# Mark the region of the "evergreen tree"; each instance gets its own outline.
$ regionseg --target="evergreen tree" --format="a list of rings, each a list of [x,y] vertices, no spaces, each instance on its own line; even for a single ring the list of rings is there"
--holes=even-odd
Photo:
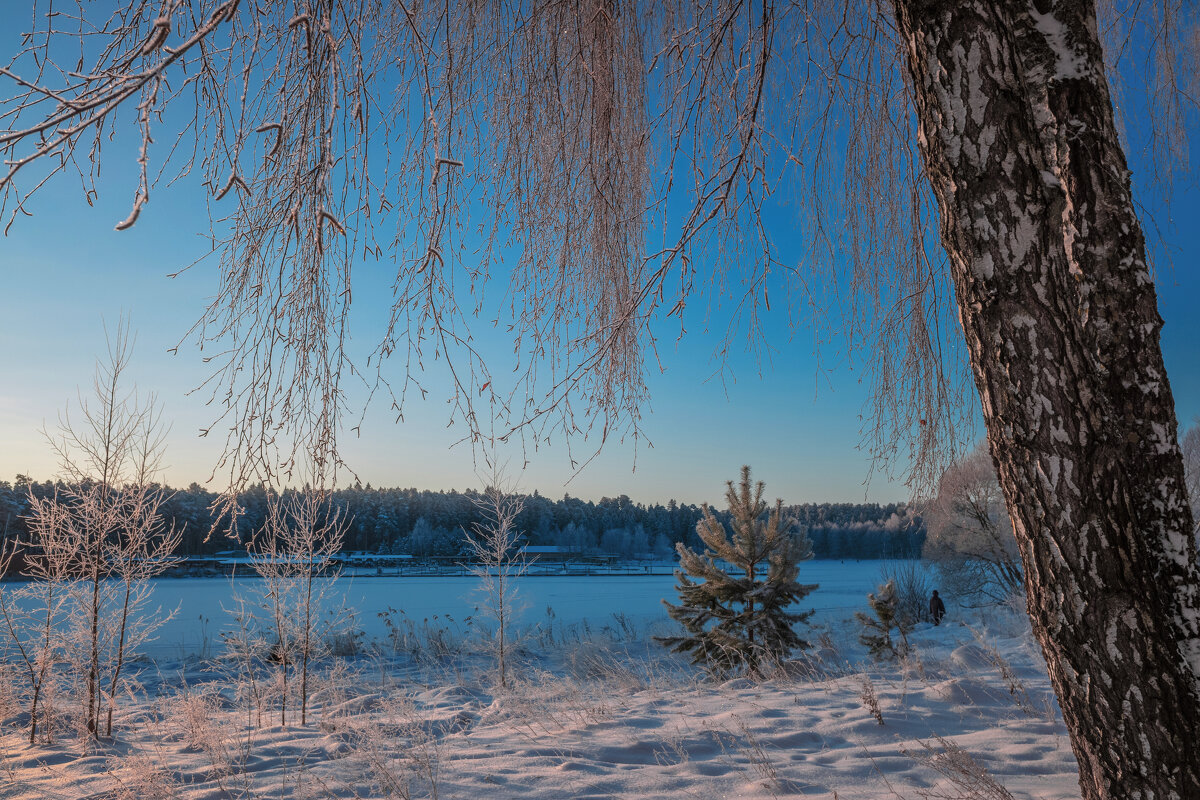
[[[868,602],[875,615],[874,617],[862,612],[856,612],[856,616],[864,628],[859,641],[868,648],[872,656],[878,660],[889,660],[908,652],[907,634],[912,628],[898,613],[898,603],[894,580],[890,580],[878,587],[877,593],[868,594]],[[894,645],[891,634],[894,628],[902,639],[899,649]]]
[[[694,663],[703,664],[719,674],[743,668],[752,673],[757,672],[761,663],[786,657],[792,650],[809,646],[794,631],[793,624],[805,621],[813,612],[793,613],[786,609],[818,587],[796,583],[799,562],[812,557],[811,545],[803,532],[793,536],[791,519],[784,518],[780,499],[767,516],[768,504],[762,499],[764,483],[751,484],[750,467],[742,466],[740,486],[726,482],[732,539],[707,505],[703,505],[703,516],[696,530],[706,549],[701,556],[681,543],[677,545],[681,569],[675,572],[681,601],[678,606],[664,601],[670,615],[684,627],[685,635],[658,639],[676,652],[691,652]]]

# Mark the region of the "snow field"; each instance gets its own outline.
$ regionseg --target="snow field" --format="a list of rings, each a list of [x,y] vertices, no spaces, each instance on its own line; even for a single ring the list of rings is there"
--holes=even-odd
[[[1020,617],[991,611],[986,619],[920,626],[910,638],[915,654],[901,664],[874,664],[857,643],[857,626],[847,621],[829,623],[809,637],[816,646],[763,680],[706,678],[653,642],[651,634],[667,632],[665,620],[633,629],[621,624],[566,625],[526,637],[519,652],[516,683],[506,691],[493,684],[489,661],[443,628],[438,646],[392,648],[384,641],[373,654],[323,662],[308,726],[281,725],[271,699],[261,710],[247,708],[247,683],[227,662],[194,660],[140,665],[143,693],[124,702],[114,741],[96,745],[71,735],[65,720],[54,745],[29,746],[20,735],[20,713],[8,708],[0,746],[0,797],[22,800],[64,799],[369,798],[775,798],[1036,798],[1042,800],[1078,798],[1076,765],[1041,662]]]

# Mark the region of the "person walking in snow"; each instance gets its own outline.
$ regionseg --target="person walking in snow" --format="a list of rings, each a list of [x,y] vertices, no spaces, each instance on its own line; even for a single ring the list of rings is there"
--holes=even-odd
[[[937,590],[933,590],[932,595],[929,601],[929,610],[935,626],[940,625],[940,621],[946,613],[945,606]]]

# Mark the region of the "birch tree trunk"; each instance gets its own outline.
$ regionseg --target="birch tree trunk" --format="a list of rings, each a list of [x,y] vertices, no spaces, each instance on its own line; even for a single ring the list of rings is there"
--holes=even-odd
[[[1159,345],[1160,317],[1111,104],[1091,1],[895,0],[899,28],[906,41],[924,160],[941,212],[941,227],[994,459],[1024,562],[1028,608],[1070,731],[1084,798],[1200,799],[1200,593],[1173,403]]]

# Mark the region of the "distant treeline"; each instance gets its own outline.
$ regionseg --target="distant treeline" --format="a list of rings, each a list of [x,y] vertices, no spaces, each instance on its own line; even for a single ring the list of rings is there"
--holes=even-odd
[[[535,492],[527,497],[516,525],[533,545],[567,546],[583,553],[603,553],[629,557],[645,556],[670,557],[677,542],[698,546],[695,527],[702,514],[699,506],[675,503],[645,505],[634,503],[625,495],[593,502],[565,495],[556,501]],[[476,491],[372,488],[369,484],[335,491],[332,501],[347,522],[344,550],[383,553],[404,553],[420,556],[454,556],[463,551],[465,531],[482,520]],[[926,534],[921,518],[902,504],[871,504],[825,503],[788,506],[785,510],[808,532],[817,558],[860,559],[918,557]],[[194,483],[185,489],[169,489],[161,510],[166,521],[182,530],[181,554],[200,555],[231,549],[250,539],[262,526],[266,510],[266,491],[259,485],[239,496],[240,513],[232,536],[226,520],[209,536],[215,522],[210,507],[218,495]],[[0,481],[0,535],[25,538],[29,495],[48,496],[64,486],[48,482],[37,483],[20,474],[15,482]]]

